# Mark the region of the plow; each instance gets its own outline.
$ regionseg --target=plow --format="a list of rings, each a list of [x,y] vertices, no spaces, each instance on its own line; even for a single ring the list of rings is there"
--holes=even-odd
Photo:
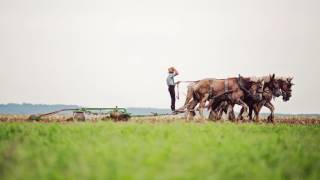
[[[51,112],[42,114],[35,114],[30,116],[28,120],[33,120],[38,121],[45,117],[56,115],[60,113],[72,113],[72,119],[75,121],[85,121],[89,120],[89,117],[96,116],[98,116],[104,119],[111,119],[115,121],[127,121],[133,116],[129,113],[128,113],[127,109],[123,108],[116,107],[114,108],[81,108],[67,109],[63,109],[56,111]]]
[[[148,117],[161,116],[176,115],[177,113],[172,114],[166,113],[168,114],[160,114],[151,112],[150,115],[132,115],[132,114],[128,112],[126,108],[120,108],[116,106],[115,108],[81,108],[67,109],[63,109],[47,113],[41,114],[35,114],[31,115],[28,119],[32,121],[40,121],[42,118],[59,114],[60,113],[72,113],[72,120],[75,121],[86,121],[90,120],[90,117],[99,117],[102,119],[110,119],[114,121],[128,121],[130,118],[135,117]]]

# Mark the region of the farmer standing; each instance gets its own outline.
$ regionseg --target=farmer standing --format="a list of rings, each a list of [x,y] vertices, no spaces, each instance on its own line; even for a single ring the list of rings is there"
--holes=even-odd
[[[170,67],[168,70],[168,74],[169,73],[167,78],[167,82],[168,88],[171,98],[171,110],[174,111],[175,111],[175,88],[176,82],[175,84],[174,77],[180,74],[178,72],[174,67]]]

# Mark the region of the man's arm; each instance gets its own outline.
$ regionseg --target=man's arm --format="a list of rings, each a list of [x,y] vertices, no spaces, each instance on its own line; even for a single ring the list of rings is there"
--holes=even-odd
[[[179,72],[175,69],[174,68],[175,74],[174,72],[175,76],[179,75]],[[174,84],[180,84],[180,81],[179,81]]]
[[[176,77],[178,74],[179,76],[179,72],[175,69],[174,69]]]

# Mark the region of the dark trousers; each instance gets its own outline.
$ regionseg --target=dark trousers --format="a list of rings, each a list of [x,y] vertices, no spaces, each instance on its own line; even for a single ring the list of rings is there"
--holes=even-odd
[[[173,85],[169,85],[169,88],[168,88],[171,98],[171,110],[174,111],[175,111],[175,100],[176,102],[175,95],[175,86]]]

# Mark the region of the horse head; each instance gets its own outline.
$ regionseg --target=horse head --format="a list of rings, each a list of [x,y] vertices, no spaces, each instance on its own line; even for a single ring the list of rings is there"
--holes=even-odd
[[[278,81],[276,80],[275,75],[275,74],[271,75],[270,76],[270,81],[267,83],[266,84],[267,87],[271,89],[272,93],[275,97],[278,97],[282,95],[280,86]]]
[[[293,78],[282,78],[278,80],[281,90],[283,98],[283,101],[289,101],[292,95],[292,87],[294,84],[292,82]]]

